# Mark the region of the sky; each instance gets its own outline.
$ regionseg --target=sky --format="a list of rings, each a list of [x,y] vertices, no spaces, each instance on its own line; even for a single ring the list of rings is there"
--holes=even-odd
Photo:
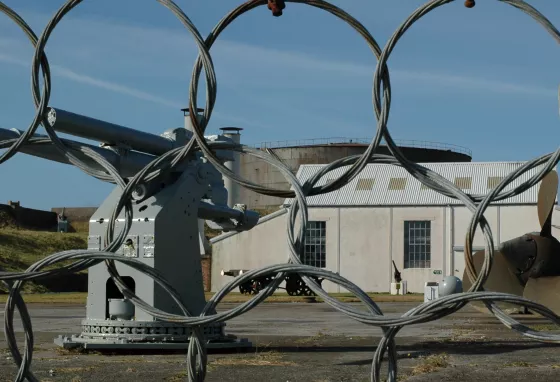
[[[472,152],[474,161],[525,161],[553,151],[558,148],[560,63],[558,44],[539,24],[520,11],[498,1],[479,1],[474,9],[466,9],[460,0],[436,9],[413,25],[398,43],[388,62],[391,76],[392,101],[388,127],[394,139],[440,142],[468,147]],[[238,18],[220,37],[211,50],[218,82],[217,102],[206,134],[216,134],[224,126],[243,127],[242,143],[336,137],[373,138],[377,124],[372,104],[372,81],[377,60],[361,36],[343,21],[322,10],[299,4],[288,3],[282,17],[273,17],[265,5]],[[187,107],[189,82],[197,51],[192,37],[170,11],[155,1],[119,0],[84,1],[63,19],[50,38],[46,51],[52,70],[51,106],[155,134],[183,125],[182,108]],[[0,166],[0,203],[18,199],[24,207],[46,209],[53,207],[98,206],[114,187],[90,177],[74,167],[19,154]],[[21,31],[10,19],[0,14],[0,127],[26,130],[35,113],[30,89],[32,46]],[[383,47],[397,28],[423,1],[340,0],[331,2],[355,16]],[[204,36],[241,1],[175,0]],[[63,2],[59,0],[4,1],[21,15],[39,35]],[[556,25],[560,25],[560,1],[530,2]],[[204,88],[200,86],[199,107],[204,107]]]

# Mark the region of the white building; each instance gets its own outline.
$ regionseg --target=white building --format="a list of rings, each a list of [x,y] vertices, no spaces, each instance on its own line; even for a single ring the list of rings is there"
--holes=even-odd
[[[463,276],[465,238],[472,214],[461,202],[444,196],[424,186],[399,166],[370,164],[353,181],[337,191],[308,198],[309,210],[309,227],[307,234],[311,243],[305,247],[304,263],[325,268],[346,277],[367,292],[389,292],[394,272],[392,261],[396,264],[408,286],[408,292],[422,293],[425,281],[438,281],[447,275]],[[232,279],[221,275],[221,270],[240,269],[253,269],[288,261],[287,228],[287,209],[283,209],[261,219],[256,227],[248,232],[224,234],[212,239],[213,248],[211,277],[212,291],[217,291]],[[485,213],[496,244],[540,229],[537,212],[538,184],[520,195],[492,204]],[[502,178],[521,166],[525,162],[493,162],[489,163],[436,163],[423,165],[453,182],[469,194],[486,194],[500,182]],[[298,169],[297,178],[302,182],[317,172],[323,165],[303,165]],[[524,174],[505,190],[515,187],[537,173],[541,166]],[[479,227],[473,243],[475,250],[484,249],[485,239]],[[328,293],[347,292],[336,285],[325,281],[322,286]],[[344,167],[328,174],[318,184],[324,184],[343,173]],[[553,234],[558,237],[558,229],[553,227]]]

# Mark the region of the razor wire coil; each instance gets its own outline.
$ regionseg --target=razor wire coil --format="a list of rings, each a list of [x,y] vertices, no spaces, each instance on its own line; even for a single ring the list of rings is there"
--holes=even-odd
[[[454,0],[432,0],[421,6],[404,21],[382,49],[364,26],[343,10],[323,0],[286,0],[286,2],[308,5],[328,12],[346,22],[363,37],[378,60],[373,78],[372,102],[377,122],[376,134],[364,154],[344,158],[328,164],[302,184],[284,163],[267,152],[241,145],[233,145],[226,148],[259,158],[278,168],[292,186],[290,191],[267,188],[241,178],[222,164],[213,151],[213,144],[205,141],[203,133],[211,117],[217,94],[217,82],[210,50],[221,33],[242,14],[267,4],[268,0],[253,0],[245,2],[226,15],[204,39],[188,16],[171,0],[156,0],[174,14],[195,39],[199,54],[193,68],[189,90],[189,110],[196,110],[200,75],[204,69],[206,84],[206,105],[201,122],[196,117],[196,113],[189,113],[195,136],[186,145],[172,150],[157,158],[126,183],[115,167],[99,154],[85,147],[77,147],[58,137],[46,119],[52,83],[48,61],[44,51],[51,34],[61,20],[84,0],[68,0],[51,19],[39,37],[17,13],[0,1],[0,10],[21,28],[35,48],[32,64],[32,91],[36,112],[28,129],[16,139],[0,142],[0,148],[8,148],[0,157],[0,165],[14,156],[24,144],[52,144],[74,165],[86,173],[101,180],[114,182],[124,191],[112,214],[105,240],[108,244],[102,251],[74,250],[52,254],[34,264],[23,272],[0,272],[0,279],[10,290],[6,304],[4,330],[9,349],[18,368],[15,381],[39,381],[31,370],[34,340],[31,319],[20,293],[23,282],[84,270],[103,261],[121,293],[137,307],[162,320],[190,326],[192,330],[188,351],[187,376],[189,381],[205,381],[207,358],[202,326],[226,321],[247,312],[272,295],[289,274],[299,274],[312,291],[335,309],[360,322],[382,328],[384,334],[372,360],[371,381],[380,382],[380,368],[386,352],[388,356],[388,381],[397,381],[397,363],[395,337],[404,326],[436,320],[456,312],[472,301],[482,301],[493,315],[508,327],[535,341],[560,343],[560,336],[531,329],[521,324],[499,309],[495,303],[501,301],[529,308],[560,326],[560,317],[544,306],[518,296],[484,291],[483,285],[489,275],[494,254],[493,234],[483,214],[490,203],[518,195],[539,183],[560,162],[560,149],[527,162],[507,176],[487,195],[467,195],[453,183],[434,172],[406,159],[388,132],[388,121],[391,102],[391,87],[387,62],[397,43],[413,24],[430,12]],[[338,274],[300,263],[308,217],[306,197],[338,190],[356,177],[368,163],[384,163],[402,167],[424,185],[446,196],[460,200],[473,214],[465,239],[465,266],[473,286],[466,292],[443,297],[420,305],[398,318],[385,318],[376,303],[359,287]],[[290,250],[289,263],[273,265],[244,273],[227,284],[210,299],[200,316],[192,316],[181,302],[178,294],[159,272],[143,263],[114,253],[123,243],[132,223],[131,193],[139,183],[155,179],[177,166],[194,150],[199,150],[222,174],[244,187],[261,194],[293,199],[287,223],[287,238]],[[171,314],[152,307],[129,290],[117,272],[115,261],[126,264],[151,277],[169,293],[180,307],[184,315]],[[260,276],[275,276],[274,281],[248,301],[228,311],[209,315],[226,295],[247,281]],[[337,284],[354,294],[366,305],[367,311],[357,309],[328,295],[311,277],[320,277]],[[544,15],[522,0],[497,0],[525,12],[541,25],[560,43],[560,33]],[[486,243],[485,260],[478,276],[472,261],[472,246],[476,229],[480,224]],[[23,355],[18,349],[13,322],[16,308],[20,314],[25,334]],[[542,166],[538,173],[511,191],[502,191],[512,182],[526,172],[538,166]],[[340,177],[322,186],[316,185],[327,173],[342,167],[348,167]],[[73,154],[77,149],[101,166],[105,171],[96,170]],[[115,221],[124,209],[126,227],[115,236]],[[375,154],[383,138],[392,155]],[[32,137],[40,124],[46,129],[49,138]],[[74,259],[72,264],[52,270],[43,270],[47,266]],[[44,83],[42,91],[39,83],[41,75]]]

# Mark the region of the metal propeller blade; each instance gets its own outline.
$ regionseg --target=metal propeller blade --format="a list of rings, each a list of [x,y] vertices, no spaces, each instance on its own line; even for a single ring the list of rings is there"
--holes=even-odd
[[[517,277],[510,271],[506,260],[500,251],[494,251],[494,259],[490,273],[483,287],[486,291],[490,291],[506,293],[522,296],[524,288],[518,277]],[[473,256],[473,263],[478,275],[480,274],[485,256],[485,250],[477,251]],[[486,306],[481,302],[471,302],[469,305],[484,314],[491,314]],[[463,291],[467,291],[472,286],[466,268],[463,277]],[[495,304],[501,309],[505,311],[513,309],[516,311],[517,307],[511,304],[499,302]]]
[[[545,306],[560,316],[560,242],[555,238],[551,236],[547,237],[532,235],[533,240],[536,242],[537,252],[536,256],[531,267],[528,271],[529,276],[524,291],[524,297]]]
[[[500,251],[494,251],[494,258],[491,270],[488,278],[483,286],[486,291],[490,291],[508,293],[520,296],[523,296],[523,285],[520,280],[509,268],[508,263],[503,255]],[[485,250],[477,251],[473,256],[473,262],[478,275],[480,274],[485,256]],[[472,286],[466,268],[463,277],[463,290],[466,291]]]
[[[544,306],[553,311],[556,315],[560,315],[560,276],[556,276],[552,277],[530,278],[525,287],[523,296],[528,299]]]
[[[485,290],[506,293],[525,297],[543,305],[560,315],[560,243],[552,235],[552,216],[558,189],[558,173],[553,170],[546,175],[541,182],[538,194],[538,202],[537,206],[539,222],[541,227],[540,233],[527,234],[501,243],[498,251],[495,251],[494,261],[488,278],[483,286]],[[485,251],[479,251],[472,256],[475,269],[479,274],[484,261]],[[468,290],[472,285],[465,269],[463,277],[463,284],[464,290]],[[483,305],[474,303],[474,307],[480,310],[488,311]]]
[[[541,182],[538,194],[538,205],[537,205],[539,221],[541,228],[541,236],[549,237],[551,236],[552,216],[553,210],[556,200],[558,189],[558,173],[553,170],[546,175]]]

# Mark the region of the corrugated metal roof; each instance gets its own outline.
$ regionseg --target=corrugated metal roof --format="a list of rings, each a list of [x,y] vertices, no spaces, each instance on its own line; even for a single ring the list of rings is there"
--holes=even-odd
[[[368,205],[372,206],[389,205],[435,205],[464,204],[459,201],[448,197],[426,188],[403,168],[399,166],[382,164],[368,164],[359,175],[348,184],[336,191],[307,198],[309,206],[355,206]],[[458,182],[471,187],[463,190],[468,194],[486,194],[496,185],[489,184],[489,178],[506,176],[527,162],[466,162],[464,163],[422,163],[423,166],[437,173],[452,182]],[[519,195],[494,203],[496,204],[537,204],[539,184]],[[303,183],[326,165],[301,165],[297,173],[297,178]],[[505,189],[508,190],[516,187],[536,174],[544,166],[538,166],[522,175]],[[322,185],[342,175],[350,166],[346,166],[330,172],[317,183]],[[406,178],[406,184],[404,189],[389,190],[389,184],[392,178]],[[363,190],[363,185],[373,183],[370,190]],[[362,181],[358,190],[356,186],[361,179],[371,179],[366,182]],[[286,199],[284,204],[290,204],[292,199]],[[393,181],[395,185],[399,188],[399,181]],[[462,180],[456,178],[467,178]]]

